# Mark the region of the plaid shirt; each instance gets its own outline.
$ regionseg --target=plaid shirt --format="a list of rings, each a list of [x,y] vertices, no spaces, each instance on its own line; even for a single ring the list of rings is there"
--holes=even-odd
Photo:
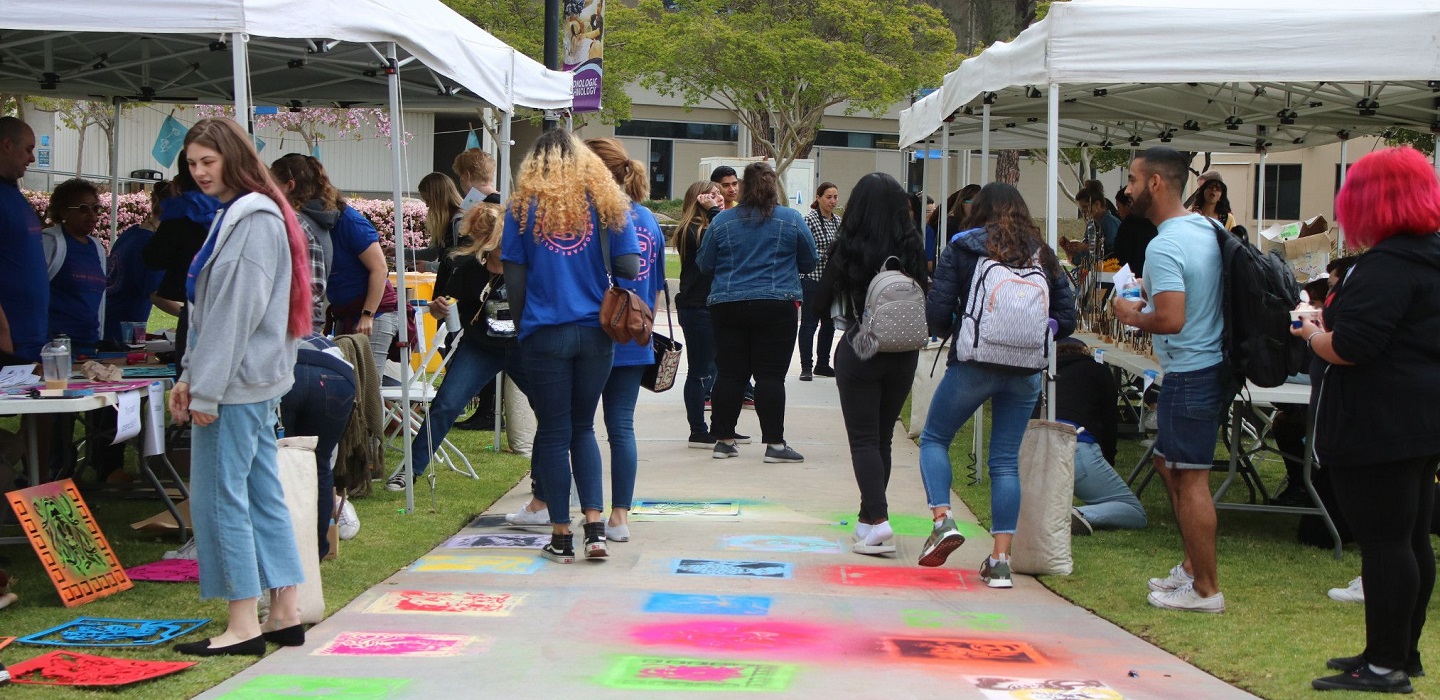
[[[817,265],[814,271],[802,274],[802,278],[811,280],[818,283],[827,263],[830,250],[841,222],[841,218],[832,214],[831,218],[825,219],[818,209],[813,209],[805,215],[804,219],[810,230],[815,241],[818,258]]]
[[[312,229],[313,224],[304,215],[296,216],[306,234],[306,237],[312,275],[311,287],[312,291],[312,324],[315,332],[323,334],[326,314],[326,291],[328,279],[328,273],[325,267],[324,253],[323,248]]]

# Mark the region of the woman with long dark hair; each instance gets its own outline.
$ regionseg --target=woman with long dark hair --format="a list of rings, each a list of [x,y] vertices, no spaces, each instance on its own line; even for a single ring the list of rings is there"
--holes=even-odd
[[[1200,176],[1198,188],[1192,195],[1186,206],[1191,210],[1215,221],[1228,230],[1235,228],[1237,223],[1232,213],[1232,207],[1228,199],[1228,188],[1217,171],[1208,171]]]
[[[285,646],[304,645],[304,631],[299,621],[296,587],[305,577],[278,475],[275,423],[278,402],[292,385],[298,338],[311,330],[310,275],[306,239],[291,207],[259,159],[249,135],[229,119],[203,119],[184,138],[184,160],[199,187],[223,205],[190,268],[185,287],[191,310],[191,345],[182,372],[169,397],[170,414],[179,422],[193,422],[191,500],[202,598],[224,597],[230,604],[226,631],[212,639],[175,645],[177,652],[201,656],[265,654],[267,640]],[[256,604],[263,586],[270,590],[270,616],[263,626],[257,621]]]
[[[1440,187],[1429,161],[1411,147],[1374,151],[1351,165],[1334,207],[1349,244],[1366,249],[1329,295],[1319,321],[1309,317],[1292,333],[1306,340],[1315,356],[1311,369],[1316,456],[1330,474],[1337,502],[1361,549],[1365,613],[1365,647],[1359,655],[1329,659],[1327,666],[1343,673],[1313,681],[1313,688],[1411,693],[1410,677],[1422,673],[1419,645],[1436,576],[1430,529],[1436,471],[1440,463],[1440,412],[1434,411],[1433,398],[1440,390],[1440,289],[1436,282],[1440,261]]]
[[[715,339],[708,302],[713,276],[701,270],[696,262],[697,253],[712,219],[721,212],[724,203],[718,183],[705,180],[693,183],[686,191],[675,237],[675,247],[681,263],[679,289],[674,299],[679,322],[684,333],[687,374],[683,389],[683,399],[690,430],[688,446],[699,449],[713,449],[716,442],[705,419],[705,405],[715,381]]]
[[[846,334],[836,349],[836,379],[854,473],[861,497],[853,551],[863,554],[894,553],[893,532],[889,523],[886,490],[891,472],[891,444],[893,428],[911,388],[919,351],[877,353],[869,359],[859,359]],[[837,300],[845,321],[854,329],[863,319],[866,294],[871,280],[889,263],[898,262],[898,268],[925,288],[927,273],[924,248],[907,213],[906,194],[896,179],[881,172],[863,176],[852,192],[818,290],[816,304],[827,309]]]
[[[1050,328],[1055,337],[1067,336],[1075,330],[1076,312],[1073,292],[1053,250],[1044,241],[1019,190],[1008,184],[990,183],[976,196],[966,229],[946,247],[937,265],[934,283],[927,296],[927,315],[933,334],[952,336],[946,372],[935,392],[921,437],[921,472],[935,525],[918,562],[923,566],[941,566],[952,551],[964,542],[950,515],[951,464],[948,449],[959,429],[987,399],[992,402],[989,466],[991,485],[993,551],[980,566],[980,577],[992,588],[1012,587],[1009,552],[1019,514],[1020,494],[1018,463],[1020,443],[1042,386],[1041,371],[959,360],[955,344],[962,325],[955,319],[968,303],[977,266],[988,261],[1012,268],[1040,268],[1048,285]],[[1044,329],[1031,329],[1043,336]]]
[[[584,545],[587,558],[607,557],[601,459],[594,433],[594,414],[611,371],[616,343],[599,327],[601,301],[611,282],[605,265],[612,267],[614,277],[634,280],[640,273],[640,247],[630,216],[630,201],[599,157],[566,130],[556,129],[542,133],[522,165],[504,220],[502,255],[512,314],[517,320],[520,346],[530,388],[526,392],[538,420],[531,468],[538,480],[537,499],[547,505],[552,531],[551,542],[542,549],[542,556],[558,563],[572,563],[575,555],[570,527],[569,499],[572,474],[584,516]],[[602,250],[608,246],[611,261],[604,260]],[[600,236],[611,237],[605,245]]]
[[[340,215],[338,211],[324,209],[320,199],[323,195],[318,172],[309,163],[309,156],[292,153],[275,160],[271,167],[271,175],[290,203],[307,238],[312,273],[313,327],[315,333],[323,336],[328,302],[326,295],[329,271],[333,263],[334,245],[330,233]]]
[[[766,445],[765,463],[799,463],[805,458],[784,442],[785,379],[795,347],[798,323],[796,304],[801,299],[800,274],[814,270],[817,260],[814,240],[801,214],[779,204],[778,175],[767,163],[757,162],[745,167],[738,205],[717,215],[702,243],[696,260],[701,270],[714,275],[709,301],[716,338],[717,381],[712,396],[712,433],[717,440],[712,457],[720,459],[738,456],[736,427],[746,380],[755,378],[755,406]]]

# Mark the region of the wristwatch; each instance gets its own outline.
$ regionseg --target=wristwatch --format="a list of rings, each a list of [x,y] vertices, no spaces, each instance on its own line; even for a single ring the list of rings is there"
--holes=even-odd
[[[362,309],[361,316],[368,317],[373,317],[374,313],[367,309]]]

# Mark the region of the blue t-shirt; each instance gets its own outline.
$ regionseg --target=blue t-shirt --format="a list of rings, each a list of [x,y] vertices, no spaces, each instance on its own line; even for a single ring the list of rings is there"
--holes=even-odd
[[[42,240],[41,225],[33,208],[14,183],[0,181],[0,252],[0,307],[7,317],[16,356],[24,360],[38,362],[41,348],[48,342],[48,310],[50,303],[50,288]]]
[[[630,221],[634,227],[640,251],[640,268],[636,280],[617,279],[619,286],[634,292],[654,310],[657,297],[665,280],[665,272],[663,264],[664,237],[654,216],[646,207],[631,202]],[[640,345],[632,341],[615,347],[613,366],[619,367],[626,366],[649,365],[654,363],[654,352],[651,345]],[[664,328],[657,325],[656,330]]]
[[[62,333],[68,335],[74,344],[72,354],[94,351],[100,338],[99,325],[100,305],[106,289],[106,279],[103,265],[94,242],[89,238],[78,240],[67,234],[62,237],[67,248],[64,262],[54,278],[50,280],[49,331],[57,335]]]
[[[501,260],[526,266],[525,302],[519,338],[523,340],[538,327],[576,324],[599,328],[599,308],[609,283],[600,245],[594,233],[600,229],[598,215],[593,209],[586,230],[551,239],[535,236],[533,225],[534,205],[532,201],[523,228],[507,207],[504,223]],[[634,225],[627,219],[624,230],[609,232],[611,258],[641,252]]]
[[[937,232],[934,227],[927,225],[925,228],[925,238],[924,242],[927,261],[934,263],[936,259],[937,236]]]
[[[152,305],[150,295],[157,290],[165,271],[147,269],[143,259],[143,250],[155,233],[136,224],[121,233],[111,247],[107,265],[106,301],[104,339],[112,342],[123,343],[128,340],[121,338],[121,322],[144,322],[148,320]]]
[[[370,272],[360,260],[360,255],[379,240],[378,232],[370,221],[352,207],[345,205],[340,208],[340,216],[330,232],[334,248],[333,260],[327,283],[327,297],[332,305],[345,306],[363,298],[368,290]]]
[[[1190,372],[1208,368],[1223,361],[1221,338],[1223,327],[1221,308],[1221,259],[1214,229],[1206,218],[1196,213],[1167,220],[1158,226],[1158,235],[1147,247],[1145,272],[1142,282],[1149,300],[1164,292],[1183,292],[1185,296],[1185,322],[1180,332],[1172,335],[1154,334],[1154,341],[1157,359],[1165,372]]]

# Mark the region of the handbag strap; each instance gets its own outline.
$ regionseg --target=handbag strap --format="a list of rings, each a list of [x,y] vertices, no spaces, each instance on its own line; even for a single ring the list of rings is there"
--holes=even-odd
[[[668,280],[662,280],[662,288],[666,301],[666,306],[667,324],[669,331],[669,337],[673,340],[675,336],[673,328],[673,322],[671,316],[671,306],[672,308],[671,298],[668,287]]]
[[[595,226],[595,233],[600,239],[600,243],[602,254],[602,263],[610,286],[617,286],[613,273],[610,253],[609,230]]]

